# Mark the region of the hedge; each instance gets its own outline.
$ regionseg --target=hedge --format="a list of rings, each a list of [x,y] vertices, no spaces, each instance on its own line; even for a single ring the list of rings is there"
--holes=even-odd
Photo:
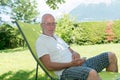
[[[108,34],[112,32],[107,33],[106,31],[108,22],[109,21],[93,22],[85,22],[75,23],[74,20],[69,20],[71,19],[67,16],[64,16],[64,17],[59,20],[58,19],[57,29],[57,31],[56,29],[58,35],[65,40],[68,44],[72,44],[75,43],[73,44],[86,45],[102,44],[107,43],[120,43],[120,20],[113,21],[113,23],[112,27],[111,27],[114,34],[113,36],[114,38],[110,41],[106,38],[110,36]]]

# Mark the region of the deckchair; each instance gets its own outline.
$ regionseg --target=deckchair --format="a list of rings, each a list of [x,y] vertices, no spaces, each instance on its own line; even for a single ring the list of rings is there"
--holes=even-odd
[[[38,24],[31,24],[20,22],[15,22],[17,26],[25,41],[32,55],[37,63],[36,70],[36,76],[35,80],[39,79],[38,78],[38,66],[40,66],[40,67],[46,74],[51,80],[58,80],[58,77],[53,73],[55,72],[49,71],[47,70],[42,63],[38,58],[37,54],[36,53],[35,47],[35,43],[40,33],[40,25]],[[120,78],[120,73],[106,72],[105,71],[100,73],[99,73],[101,78],[103,79],[101,80],[118,80],[116,79]]]
[[[25,41],[32,55],[37,63],[36,70],[36,76],[35,80],[39,79],[38,78],[38,67],[39,65],[42,69],[51,80],[58,80],[58,78],[52,71],[48,71],[43,65],[41,61],[39,60],[37,55],[36,52],[35,47],[35,43],[40,33],[40,26],[37,24],[31,24],[20,22],[16,22],[15,20],[15,22],[17,26]]]

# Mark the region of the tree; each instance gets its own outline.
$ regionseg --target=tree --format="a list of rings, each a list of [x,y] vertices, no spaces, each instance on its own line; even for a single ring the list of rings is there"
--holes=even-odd
[[[2,18],[0,16],[0,24],[2,24]]]
[[[32,22],[33,20],[38,14],[39,13],[36,8],[37,8],[37,2],[36,4],[35,0],[30,1],[32,0],[15,0],[14,4],[11,4],[12,10],[12,18],[17,19],[15,20],[20,20],[26,22]]]
[[[6,1],[7,0],[0,0],[0,5],[5,5]]]
[[[74,39],[73,41],[74,37],[73,33],[74,31],[74,27],[75,29],[74,24],[74,18],[71,18],[68,14],[64,14],[63,17],[57,20],[58,23],[56,29],[57,27],[56,32],[57,34],[69,44],[73,43]]]
[[[0,0],[0,14],[3,14],[11,16],[12,19],[17,20],[18,20],[29,23],[33,22],[37,16],[39,12],[37,10],[37,5],[36,0]],[[18,44],[18,46],[22,45],[23,40],[19,34],[17,34],[18,32],[17,30],[8,24],[2,21],[1,16],[0,18],[0,24],[3,23],[0,28],[0,49],[9,48],[17,47]],[[47,0],[46,3],[46,4],[50,6],[50,8],[55,9],[59,8],[58,7],[58,4],[61,4],[65,2],[64,0]],[[10,12],[6,9],[8,8],[12,10]]]
[[[59,8],[58,5],[59,4],[65,3],[65,0],[47,0],[46,3],[50,8],[55,9]]]
[[[1,5],[5,7],[6,6],[10,7],[11,11],[12,9],[11,13],[7,13],[12,17],[12,19],[19,20],[25,22],[32,22],[34,18],[38,15],[39,12],[37,10],[37,4],[35,0],[2,0],[1,4],[3,4]],[[7,12],[7,10],[5,11]]]
[[[11,17],[16,20],[20,20],[24,22],[31,22],[35,19],[39,12],[35,9],[37,9],[37,5],[36,0],[1,0],[0,3],[2,6],[9,6],[11,8],[12,12],[8,14],[13,16]],[[66,3],[65,2],[65,0],[46,0],[46,4],[51,8],[53,9],[57,9],[58,8],[58,4]],[[7,13],[7,10],[6,11]]]
[[[0,49],[9,48],[10,47],[12,43],[16,43],[14,42],[10,42],[14,39],[12,38],[16,36],[12,35],[14,34],[13,31],[14,33],[14,28],[11,26],[7,24],[2,24],[4,25],[0,26]]]
[[[46,4],[51,8],[53,9],[57,9],[58,8],[58,4],[66,3],[65,2],[65,0],[46,0]],[[12,2],[13,0],[0,0],[0,5],[7,5],[9,3],[7,2]],[[22,0],[18,0],[16,1],[20,1]],[[14,0],[15,1],[17,0]],[[27,1],[28,0],[26,0],[26,1]],[[34,0],[34,1],[35,1],[36,0]]]

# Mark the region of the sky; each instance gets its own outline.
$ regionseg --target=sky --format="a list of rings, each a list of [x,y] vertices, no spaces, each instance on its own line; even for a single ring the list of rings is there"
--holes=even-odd
[[[39,14],[38,19],[41,19],[41,16],[46,13],[50,13],[54,15],[55,17],[59,17],[64,14],[66,13],[67,14],[73,9],[79,5],[80,4],[87,4],[85,5],[89,4],[93,4],[106,3],[107,5],[111,4],[112,0],[65,0],[66,2],[60,5],[58,5],[59,9],[55,10],[50,9],[48,6],[49,5],[46,5],[45,1],[47,0],[36,0],[38,4],[38,9],[40,13],[40,16]],[[2,20],[6,20],[6,21],[10,20],[9,16],[5,16],[3,13],[2,15],[0,15],[1,18],[2,16]]]
[[[5,21],[10,21],[10,16],[2,13],[1,15],[0,13],[0,17],[2,17],[2,20]],[[0,9],[4,12],[6,9],[9,13],[10,12],[12,11],[7,7],[1,7],[0,5]],[[4,10],[4,8],[5,8],[5,9]]]
[[[65,0],[66,2],[58,6],[60,8],[56,10],[53,10],[48,7],[48,5],[46,5],[45,1],[47,0],[38,0],[36,1],[40,4],[38,4],[38,9],[40,12],[40,16],[39,16],[40,18],[43,14],[48,13],[50,13],[54,15],[56,17],[58,17],[65,13],[67,14],[73,9],[79,5],[82,4],[87,4],[85,5],[90,4],[94,4],[105,3],[106,5],[110,5],[112,1],[113,0]]]

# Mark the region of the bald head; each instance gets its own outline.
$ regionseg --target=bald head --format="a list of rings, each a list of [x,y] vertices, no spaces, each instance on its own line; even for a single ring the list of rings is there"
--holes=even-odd
[[[42,29],[43,34],[50,36],[53,36],[54,34],[56,23],[54,18],[53,15],[49,14],[44,14],[42,17],[41,27]]]
[[[52,19],[55,20],[52,14],[44,14],[42,17],[42,23],[45,23],[48,19]]]

